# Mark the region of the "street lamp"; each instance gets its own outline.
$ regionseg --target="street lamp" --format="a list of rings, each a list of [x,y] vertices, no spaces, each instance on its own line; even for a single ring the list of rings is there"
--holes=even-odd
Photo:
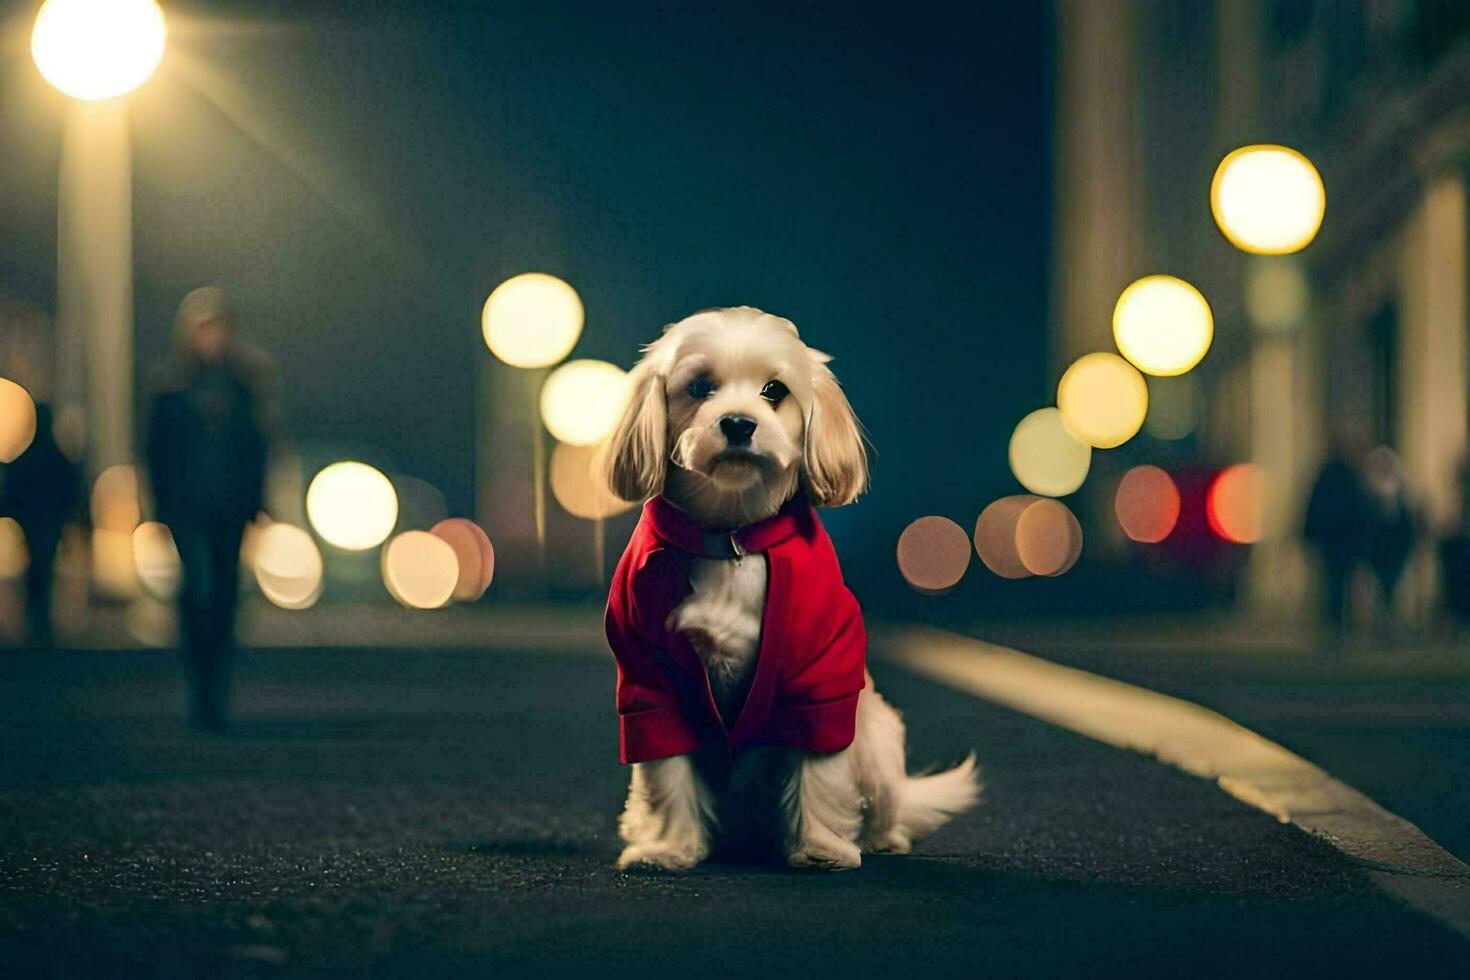
[[[167,33],[163,12],[154,0],[47,0],[37,15],[32,36],[32,55],[41,73],[51,85],[69,96],[86,101],[109,100],[135,90],[151,77],[163,56]]]
[[[31,40],[32,57],[45,80],[70,97],[62,143],[58,203],[57,391],[63,420],[85,408],[89,476],[95,476],[108,466],[131,462],[133,422],[133,295],[131,178],[126,105],[121,98],[147,81],[161,61],[168,33],[163,13],[155,0],[47,0],[37,13]]]

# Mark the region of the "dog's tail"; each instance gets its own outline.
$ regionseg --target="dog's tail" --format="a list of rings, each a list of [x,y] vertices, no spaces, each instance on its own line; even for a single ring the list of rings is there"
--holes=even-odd
[[[958,766],[941,772],[905,778],[898,792],[896,824],[903,830],[911,842],[916,842],[931,834],[955,817],[970,809],[978,803],[984,788],[975,755],[972,751]]]

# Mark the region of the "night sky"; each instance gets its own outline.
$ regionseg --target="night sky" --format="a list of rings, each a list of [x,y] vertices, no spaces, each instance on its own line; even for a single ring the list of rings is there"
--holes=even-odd
[[[475,360],[488,357],[479,335],[479,307],[497,282],[520,271],[551,271],[576,285],[587,307],[587,328],[574,354],[632,365],[639,344],[696,308],[749,303],[794,319],[806,341],[827,351],[875,445],[873,492],[860,505],[824,514],[855,586],[894,587],[893,543],[909,519],[939,512],[968,525],[992,497],[1018,489],[1007,472],[1004,445],[1017,418],[1050,400],[1046,347],[1046,262],[1050,226],[1046,8],[1029,0],[967,9],[672,5],[441,3],[165,3],[174,34],[161,73],[134,97],[133,118],[139,374],[165,350],[173,307],[190,287],[214,282],[235,294],[245,334],[280,359],[291,435],[303,450],[357,456],[438,485],[456,513],[472,510]],[[1,101],[0,289],[50,306],[54,302],[55,182],[62,100],[41,83],[27,54],[30,4],[12,4]]]

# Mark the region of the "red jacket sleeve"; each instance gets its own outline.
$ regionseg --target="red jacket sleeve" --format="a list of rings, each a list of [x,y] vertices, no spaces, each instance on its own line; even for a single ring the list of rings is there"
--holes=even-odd
[[[704,742],[686,715],[687,692],[682,689],[683,673],[669,653],[663,623],[672,607],[667,560],[656,551],[642,554],[627,553],[615,573],[605,619],[605,631],[618,668],[616,702],[620,727],[620,760],[626,764],[676,756],[694,751]]]

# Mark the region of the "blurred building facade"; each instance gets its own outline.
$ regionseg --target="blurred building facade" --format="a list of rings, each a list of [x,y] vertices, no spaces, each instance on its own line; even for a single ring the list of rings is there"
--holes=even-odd
[[[1262,615],[1292,615],[1315,585],[1298,540],[1305,495],[1334,433],[1350,433],[1368,444],[1388,444],[1399,452],[1434,530],[1443,534],[1462,520],[1455,476],[1465,457],[1467,436],[1466,183],[1470,165],[1470,5],[1460,0],[1055,0],[1055,218],[1052,275],[1052,349],[1057,373],[1080,354],[1111,348],[1111,313],[1118,294],[1134,279],[1153,272],[1174,274],[1197,284],[1214,307],[1215,346],[1197,371],[1198,425],[1181,438],[1148,442],[1134,451],[1156,462],[1258,463],[1268,474],[1264,541],[1253,547],[1238,594]],[[1227,243],[1210,216],[1209,189],[1215,168],[1228,151],[1255,142],[1295,146],[1315,162],[1327,186],[1327,217],[1316,241],[1296,256],[1248,257]],[[1408,593],[1421,614],[1434,601],[1437,583],[1431,548],[1421,548]]]

